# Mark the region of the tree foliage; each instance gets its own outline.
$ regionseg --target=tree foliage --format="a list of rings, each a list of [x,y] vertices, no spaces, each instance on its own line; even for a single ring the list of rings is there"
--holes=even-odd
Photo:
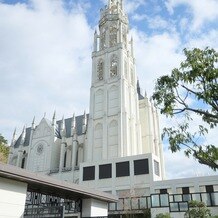
[[[7,140],[0,134],[0,162],[7,163],[7,160],[9,152],[9,147],[5,144],[7,144]]]
[[[187,217],[188,218],[202,218],[211,217],[211,215],[210,210],[209,210],[204,202],[199,202],[194,200],[189,202],[188,201],[189,208],[188,210],[185,214],[185,218]]]
[[[154,99],[156,106],[160,108],[162,114],[172,118],[177,118],[177,124],[169,128],[164,128],[162,137],[167,137],[169,141],[170,149],[173,153],[185,148],[185,155],[189,157],[191,155],[198,160],[199,163],[204,164],[215,170],[218,169],[218,150],[217,145],[207,144],[205,138],[206,135],[210,129],[216,128],[218,123],[218,71],[217,67],[218,63],[218,54],[214,49],[208,48],[203,50],[195,48],[191,50],[184,49],[184,53],[186,57],[185,61],[180,64],[180,67],[172,70],[171,75],[166,75],[157,79],[155,89],[152,98]],[[197,125],[196,124],[198,119],[202,122]],[[195,125],[191,125],[193,120]],[[194,132],[193,129],[197,129]]]
[[[171,218],[170,214],[168,213],[159,213],[161,214],[157,214],[155,218]]]

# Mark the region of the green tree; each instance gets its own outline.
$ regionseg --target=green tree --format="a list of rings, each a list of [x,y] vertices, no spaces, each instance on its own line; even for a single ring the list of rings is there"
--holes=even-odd
[[[189,208],[187,212],[185,214],[185,218],[187,217],[188,218],[202,218],[211,217],[211,215],[210,210],[209,210],[204,202],[193,201],[189,201],[191,202],[188,202]]]
[[[172,70],[171,75],[166,75],[157,79],[155,89],[152,97],[157,107],[159,107],[162,114],[166,115],[168,117],[177,119],[177,123],[169,128],[164,128],[163,131],[162,138],[166,137],[169,141],[169,147],[172,152],[176,152],[183,148],[186,156],[190,157],[192,155],[200,163],[208,166],[214,170],[218,170],[218,150],[217,145],[214,145],[206,143],[205,136],[209,130],[217,127],[218,119],[218,71],[217,67],[218,63],[218,54],[214,49],[208,48],[203,50],[196,48],[192,50],[183,49],[186,57],[185,61],[180,64],[180,67]],[[201,121],[196,127],[197,130],[193,131],[193,126],[190,125],[192,121],[196,123],[199,117]]]
[[[170,214],[168,213],[159,213],[161,214],[157,214],[156,217],[157,218],[171,218]]]
[[[5,144],[7,144],[7,140],[0,134],[0,162],[7,163],[7,160],[9,152],[9,147]]]

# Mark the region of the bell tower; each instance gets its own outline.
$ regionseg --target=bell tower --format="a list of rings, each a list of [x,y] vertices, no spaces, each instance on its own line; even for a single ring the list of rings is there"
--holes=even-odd
[[[100,11],[99,31],[95,31],[94,38],[94,43],[92,57],[92,78],[90,94],[90,110],[88,126],[88,142],[85,155],[85,161],[96,161],[105,160],[113,158],[134,155],[142,153],[141,130],[139,119],[139,108],[136,82],[137,82],[135,63],[133,52],[133,40],[128,38],[128,31],[129,29],[127,16],[124,11],[122,0],[108,0],[108,5]]]

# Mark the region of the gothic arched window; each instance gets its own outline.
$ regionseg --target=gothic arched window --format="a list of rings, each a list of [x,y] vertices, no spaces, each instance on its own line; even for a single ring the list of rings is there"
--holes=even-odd
[[[103,80],[104,74],[104,64],[102,59],[100,59],[97,66],[97,76],[99,80]]]
[[[114,54],[111,61],[110,70],[110,76],[113,77],[117,75],[118,73],[118,60],[116,56]]]
[[[110,47],[112,47],[116,45],[117,43],[117,31],[118,31],[115,23],[114,25],[110,26],[109,31],[109,39]]]
[[[101,30],[100,37],[100,48],[101,50],[105,48],[106,48],[106,30],[104,28]]]

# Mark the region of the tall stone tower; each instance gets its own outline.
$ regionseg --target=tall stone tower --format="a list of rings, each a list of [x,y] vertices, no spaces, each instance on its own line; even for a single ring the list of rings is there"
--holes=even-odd
[[[118,157],[122,157],[134,155],[142,153],[141,130],[139,119],[139,106],[137,90],[137,81],[134,56],[133,53],[133,40],[128,40],[128,18],[124,12],[122,0],[109,0],[106,8],[101,10],[99,25],[99,34],[96,30],[94,37],[94,49],[92,55],[92,78],[90,94],[90,110],[88,126],[88,142],[85,155],[85,161],[96,161],[105,160]]]

